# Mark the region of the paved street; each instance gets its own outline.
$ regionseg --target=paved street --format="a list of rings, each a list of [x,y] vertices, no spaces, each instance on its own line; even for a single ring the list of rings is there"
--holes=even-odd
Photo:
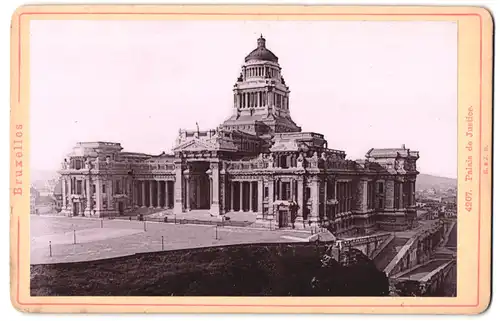
[[[305,240],[311,235],[307,232],[291,231],[271,231],[263,229],[256,229],[232,227],[217,227],[217,240],[215,226],[195,225],[186,225],[147,222],[120,220],[102,220],[102,228],[100,219],[42,216],[31,215],[31,264],[84,261],[128,255],[140,252],[162,251],[162,235],[164,250],[168,250],[220,245],[252,243],[289,242]],[[52,256],[50,256],[49,242],[51,242]]]

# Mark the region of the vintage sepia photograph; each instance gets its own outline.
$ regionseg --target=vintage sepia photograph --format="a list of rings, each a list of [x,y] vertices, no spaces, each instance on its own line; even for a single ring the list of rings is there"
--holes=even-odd
[[[29,26],[30,244],[30,296],[140,296],[453,297],[457,297],[457,189],[458,27],[456,21],[410,20],[406,21],[320,20],[157,20],[32,19]]]

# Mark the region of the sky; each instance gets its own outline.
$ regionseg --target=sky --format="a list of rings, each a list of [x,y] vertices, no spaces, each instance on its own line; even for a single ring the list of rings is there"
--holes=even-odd
[[[31,22],[30,38],[30,108],[31,168],[38,170],[56,170],[75,144],[81,141],[105,141],[120,142],[124,150],[154,154],[171,151],[180,129],[195,129],[198,121],[201,130],[215,128],[232,114],[233,100],[232,88],[240,72],[245,56],[257,46],[256,42],[261,33],[267,39],[266,46],[278,56],[284,78],[290,89],[290,109],[293,120],[304,130],[325,134],[329,148],[345,150],[349,159],[362,159],[370,148],[396,148],[404,144],[410,149],[419,151],[418,170],[423,173],[451,177],[457,177],[457,25],[453,22],[413,21],[184,21],[134,21],[36,20]]]

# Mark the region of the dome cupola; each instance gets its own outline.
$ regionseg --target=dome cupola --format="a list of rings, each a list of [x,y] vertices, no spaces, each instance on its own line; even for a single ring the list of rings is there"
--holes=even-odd
[[[265,38],[261,35],[259,39],[257,41],[257,48],[255,49],[246,56],[245,61],[246,62],[253,60],[265,61],[269,61],[277,63],[278,62],[278,58],[273,52],[266,48],[266,42]]]

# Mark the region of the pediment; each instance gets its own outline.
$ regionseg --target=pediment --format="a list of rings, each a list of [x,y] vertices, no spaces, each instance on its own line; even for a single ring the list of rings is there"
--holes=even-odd
[[[189,141],[182,143],[173,149],[175,151],[207,151],[218,150],[217,146],[213,143],[209,141],[206,141],[198,139],[194,139]]]

